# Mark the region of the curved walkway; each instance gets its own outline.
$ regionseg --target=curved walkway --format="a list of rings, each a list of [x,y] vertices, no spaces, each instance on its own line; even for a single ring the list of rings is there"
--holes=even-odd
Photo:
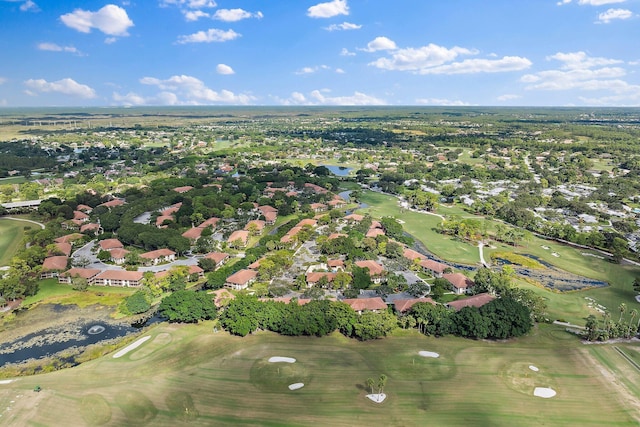
[[[6,219],[10,220],[27,222],[38,225],[41,229],[45,229],[46,228],[44,224],[42,223],[27,219],[18,218],[10,217],[4,217],[1,219]]]
[[[484,246],[484,242],[479,242],[478,246],[479,252],[480,261],[481,263],[484,267],[488,267],[488,265],[485,261],[483,251]]]

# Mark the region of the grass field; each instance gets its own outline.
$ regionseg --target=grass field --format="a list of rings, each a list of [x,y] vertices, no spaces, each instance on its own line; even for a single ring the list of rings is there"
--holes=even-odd
[[[242,339],[211,331],[211,323],[189,326],[159,325],[147,332],[152,338],[136,349],[117,359],[107,356],[70,369],[36,376],[19,378],[8,384],[0,384],[0,419],[10,425],[54,425],[65,419],[66,425],[151,425],[155,426],[200,425],[300,426],[305,425],[357,426],[364,425],[404,426],[419,425],[448,426],[515,426],[564,425],[625,426],[637,425],[638,390],[620,386],[617,353],[608,346],[592,346],[598,353],[594,355],[577,340],[558,327],[543,325],[529,336],[513,342],[497,343],[448,338],[423,337],[414,331],[403,331],[396,336],[369,342],[360,342],[337,335],[321,338],[290,338],[262,332]],[[366,378],[378,378],[381,373],[389,376],[384,391],[388,397],[381,405],[367,400]],[[552,387],[557,393],[556,398],[544,399],[533,396],[533,387]],[[297,358],[294,364],[267,362],[272,355]],[[419,357],[421,349],[441,354],[437,359]],[[303,381],[303,388],[291,392],[286,385]],[[638,346],[626,345],[628,352],[638,350]],[[43,389],[38,393],[32,391],[37,384]],[[528,365],[539,367],[539,372],[533,372]]]
[[[35,226],[26,222],[4,219],[0,219],[0,266],[8,265],[18,248],[22,240],[24,233],[24,226],[34,227]]]
[[[71,287],[71,285],[58,283],[57,279],[48,279],[39,281],[39,289],[36,295],[25,298],[22,305],[27,306],[38,303],[59,304],[74,304],[80,307],[85,307],[97,304],[108,306],[113,306],[117,305],[121,302],[123,297],[129,296],[138,289],[133,288],[100,286],[91,286],[84,292],[74,291]]]

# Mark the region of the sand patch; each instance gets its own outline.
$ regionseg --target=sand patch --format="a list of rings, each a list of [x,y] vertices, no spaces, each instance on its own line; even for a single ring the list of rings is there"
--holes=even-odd
[[[295,384],[291,384],[288,386],[289,390],[296,390],[301,388],[304,387],[304,383],[293,383]]]
[[[541,248],[545,250],[549,250],[550,248],[550,247],[542,245]]]
[[[535,372],[539,372],[539,368],[537,368],[537,367],[533,365],[529,365],[529,369]]]
[[[440,355],[438,353],[429,351],[419,351],[419,355],[423,357],[438,358]]]
[[[13,380],[0,380],[0,384],[9,384],[13,382]]]
[[[151,338],[151,336],[146,336],[139,339],[133,343],[124,348],[113,355],[113,358],[119,358],[125,355],[129,352],[135,349]]]
[[[296,358],[284,357],[275,356],[268,359],[268,362],[273,363],[283,362],[286,363],[294,363],[296,362]]]
[[[558,253],[554,252],[553,251],[552,256],[556,257],[560,257],[560,255]]]
[[[551,398],[555,396],[556,395],[556,391],[550,388],[542,387],[536,387],[534,390],[534,396],[544,398]]]
[[[380,393],[376,394],[367,394],[366,397],[376,403],[382,403],[386,398],[387,397],[385,393]]]

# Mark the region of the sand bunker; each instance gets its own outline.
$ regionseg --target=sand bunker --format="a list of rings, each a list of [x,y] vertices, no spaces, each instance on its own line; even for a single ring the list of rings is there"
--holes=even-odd
[[[558,253],[554,252],[553,251],[552,256],[556,257],[560,257],[560,255]]]
[[[533,365],[529,365],[529,369],[535,372],[538,372],[539,370],[539,368]]]
[[[366,397],[376,403],[382,403],[386,398],[386,394],[384,393],[381,393],[377,394],[367,394]]]
[[[296,390],[301,388],[304,387],[304,383],[295,383],[288,386],[289,390]]]
[[[9,384],[14,381],[12,380],[0,380],[0,384]]]
[[[151,336],[146,336],[139,339],[133,343],[124,348],[113,355],[113,358],[118,358],[123,356],[129,352],[135,349],[151,338]]]
[[[544,246],[541,246],[541,248],[545,250],[549,250],[551,248],[547,246],[542,245]]]
[[[536,387],[534,391],[534,396],[538,397],[547,398],[551,398],[555,396],[556,395],[556,391],[550,388],[540,387]]]
[[[439,354],[435,352],[425,351],[419,351],[419,355],[423,357],[439,358]]]
[[[296,362],[296,358],[284,357],[275,356],[268,359],[268,362],[273,363],[281,362],[290,363],[294,363]]]

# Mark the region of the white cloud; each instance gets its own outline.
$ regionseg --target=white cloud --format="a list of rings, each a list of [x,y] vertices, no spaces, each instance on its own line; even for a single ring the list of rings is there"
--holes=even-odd
[[[390,50],[390,56],[379,58],[368,65],[391,71],[407,71],[419,74],[461,74],[502,72],[522,70],[530,67],[532,63],[529,59],[517,56],[506,56],[498,59],[495,54],[490,55],[492,59],[475,58],[452,62],[462,55],[477,55],[479,51],[456,46],[448,48],[431,43],[431,44],[417,48],[406,48],[398,49],[394,42],[384,37],[379,37],[369,43],[365,51],[372,52],[380,50]]]
[[[152,77],[145,77],[140,80],[141,84],[156,86],[163,91],[176,95],[178,104],[194,105],[205,104],[227,103],[232,104],[249,104],[256,98],[246,94],[236,94],[228,90],[215,91],[209,88],[200,80],[194,77],[185,75],[175,75],[166,80],[162,80]],[[163,96],[167,99],[171,99],[171,97],[165,93]]]
[[[399,49],[392,53],[391,57],[386,57],[380,58],[369,64],[381,69],[401,71],[417,71],[436,66],[442,65],[448,62],[452,61],[460,55],[469,55],[476,52],[460,47],[447,48],[433,44],[418,48],[409,48]],[[371,42],[368,46],[370,50],[373,42]]]
[[[223,42],[233,40],[241,36],[241,34],[237,33],[231,29],[225,31],[218,29],[210,29],[206,31],[201,31],[194,33],[190,35],[182,35],[178,37],[177,43],[181,44],[190,43],[200,43]]]
[[[627,0],[578,0],[578,5],[583,5],[600,6],[610,4],[623,3]],[[557,5],[561,6],[572,2],[572,0],[561,0],[557,2]]]
[[[522,98],[522,96],[514,94],[505,94],[498,96],[496,99],[499,101],[508,101]]]
[[[185,10],[183,12],[186,20],[190,22],[196,21],[200,19],[201,18],[206,18],[210,17],[210,14],[202,11],[200,10]]]
[[[263,14],[259,11],[255,13],[252,13],[239,8],[234,9],[220,9],[213,15],[213,19],[215,19],[227,22],[234,22],[250,18],[263,18]]]
[[[327,93],[331,91],[324,89],[322,90],[314,90],[307,96],[299,92],[293,92],[289,98],[284,99],[276,98],[278,102],[284,105],[388,105],[385,101],[370,95],[355,91],[352,96],[344,96],[332,97],[324,95],[323,92]]]
[[[351,52],[346,48],[342,48],[341,52],[340,53],[341,56],[356,56],[356,53],[352,52]]]
[[[229,66],[225,64],[218,64],[216,68],[216,72],[219,74],[224,75],[230,75],[235,74],[235,71]]]
[[[20,9],[22,11],[31,11],[35,12],[40,11],[40,9],[36,3],[31,0],[28,0],[21,4]]]
[[[320,3],[316,5],[309,7],[307,11],[307,16],[314,18],[328,18],[340,15],[349,15],[349,9],[346,0],[334,0],[330,2]]]
[[[0,77],[0,85],[1,85],[7,82],[7,79],[3,77]]]
[[[418,71],[419,74],[460,74],[487,73],[506,72],[523,70],[528,68],[532,65],[531,61],[526,58],[515,56],[506,56],[500,59],[467,59],[460,62],[456,62],[435,67],[423,68]]]
[[[373,52],[383,50],[393,50],[397,49],[396,43],[388,38],[383,36],[379,36],[367,44],[367,48],[361,49],[368,52]]]
[[[64,14],[60,18],[65,25],[82,33],[90,33],[93,28],[97,29],[108,35],[115,36],[128,36],[127,30],[134,25],[133,21],[128,17],[126,10],[118,6],[112,4],[108,4],[95,12],[87,11],[81,9],[77,9],[70,13]]]
[[[105,44],[112,44],[116,42],[117,40],[117,38],[113,37],[106,37],[104,41]]]
[[[162,0],[159,5],[162,7],[172,6],[185,7],[192,9],[211,8],[218,6],[215,1],[207,0]]]
[[[630,10],[622,9],[614,9],[612,8],[598,15],[598,23],[609,23],[613,20],[623,20],[631,18],[633,14]]]
[[[25,86],[29,89],[28,93],[33,94],[40,92],[43,93],[55,92],[87,99],[96,97],[95,90],[86,85],[78,83],[74,80],[70,78],[66,78],[52,82],[48,82],[43,79],[29,79],[24,82]]]
[[[640,100],[640,85],[630,84],[622,78],[627,74],[625,68],[609,66],[622,63],[622,61],[607,58],[589,57],[583,52],[564,53],[560,52],[547,58],[549,60],[556,60],[561,62],[559,69],[544,70],[533,74],[528,74],[521,77],[520,81],[526,84],[525,89],[530,90],[565,91],[574,90],[594,92],[603,92],[602,96],[588,98],[583,96],[579,97],[582,102],[595,105],[637,105]]]
[[[434,98],[421,98],[416,100],[416,104],[427,105],[450,106],[468,106],[473,104],[464,101],[458,100],[453,100]]]
[[[341,74],[345,74],[346,72],[342,69],[340,68],[336,68],[335,71],[336,73]]]
[[[362,25],[346,22],[344,22],[340,24],[333,24],[329,26],[324,28],[325,30],[330,31],[337,31],[354,30],[361,29]]]
[[[574,69],[583,69],[609,65],[620,64],[624,61],[599,57],[589,57],[584,51],[579,51],[577,52],[563,53],[559,52],[546,58],[548,60],[556,60],[563,63],[561,68],[569,70]]]
[[[329,70],[332,68],[328,66],[323,64],[324,65],[320,65],[311,67],[304,67],[301,69],[296,71],[295,74],[299,75],[312,74],[317,72],[321,70]]]
[[[39,50],[57,52],[67,52],[76,54],[81,55],[81,52],[76,48],[72,46],[60,46],[54,43],[43,42],[38,44],[37,47]]]

